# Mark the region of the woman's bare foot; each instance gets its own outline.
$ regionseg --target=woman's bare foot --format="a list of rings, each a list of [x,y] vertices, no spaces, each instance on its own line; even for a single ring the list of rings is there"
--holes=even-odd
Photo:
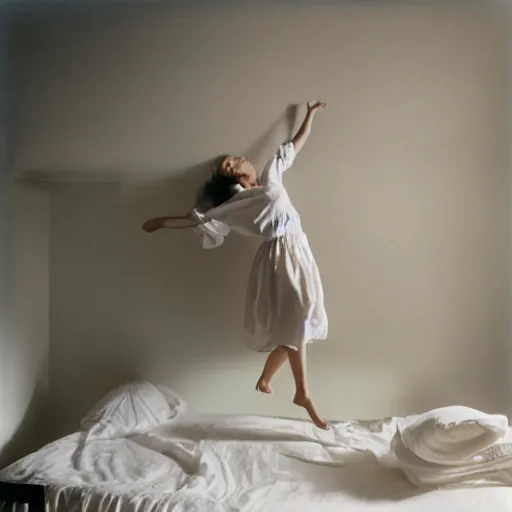
[[[305,408],[314,424],[319,428],[325,430],[329,429],[327,422],[321,418],[316,409],[311,398],[305,395],[296,394],[293,400],[293,403],[298,406]]]
[[[149,233],[151,233],[161,228],[161,221],[158,219],[150,219],[145,222],[142,227],[143,230]]]
[[[267,394],[272,394],[273,390],[271,388],[268,384],[266,380],[261,377],[260,378],[257,383],[255,389],[260,392]]]

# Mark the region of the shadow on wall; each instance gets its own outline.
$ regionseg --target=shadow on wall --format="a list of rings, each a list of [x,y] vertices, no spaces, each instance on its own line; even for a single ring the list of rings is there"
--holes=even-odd
[[[139,208],[143,211],[147,211],[148,203],[157,204],[159,200],[167,204],[167,209],[172,208],[177,215],[181,211],[187,211],[191,206],[191,194],[198,192],[202,185],[208,178],[219,155],[214,156],[211,160],[204,162],[185,170],[175,173],[171,176],[166,175],[158,178],[150,177],[144,180],[138,178],[145,173],[136,173],[137,178],[132,181],[125,182],[123,186],[123,198],[127,203]],[[245,151],[244,155],[252,162],[256,169],[262,170],[277,148],[279,144],[293,136],[293,131],[297,123],[299,105],[289,105],[281,116]]]
[[[3,250],[0,256],[0,399],[1,403],[0,448],[0,466],[37,448],[48,439],[47,420],[48,393],[47,388],[48,326],[48,252],[49,196],[46,188],[24,180],[16,180],[4,175],[0,180],[1,246]]]
[[[47,391],[36,388],[32,397],[26,409],[24,416],[12,438],[0,449],[0,468],[4,467],[22,456],[37,450],[52,438],[48,427],[51,423],[48,406],[49,402]]]
[[[93,404],[112,388],[134,378],[143,378],[179,389],[190,389],[190,379],[198,380],[197,386],[219,386],[219,392],[223,392],[221,379],[210,382],[220,372],[214,367],[242,362],[251,356],[242,341],[243,315],[246,280],[257,242],[234,235],[227,239],[223,247],[212,251],[202,250],[195,235],[188,230],[168,232],[164,230],[148,235],[141,230],[143,221],[154,216],[186,214],[193,205],[200,186],[208,177],[211,165],[209,161],[170,176],[127,182],[121,185],[80,185],[54,197],[65,203],[57,206],[58,211],[69,212],[69,219],[52,223],[54,243],[58,243],[52,259],[52,334],[50,374],[55,413],[59,416],[56,436],[75,429],[80,419]],[[282,141],[290,137],[295,124],[297,107],[292,106],[245,152],[246,156],[260,169]]]

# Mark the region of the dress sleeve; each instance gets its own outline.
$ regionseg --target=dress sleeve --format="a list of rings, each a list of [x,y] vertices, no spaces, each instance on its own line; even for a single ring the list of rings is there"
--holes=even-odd
[[[263,172],[260,180],[262,185],[268,185],[274,183],[282,183],[282,174],[291,167],[295,159],[296,155],[294,144],[290,141],[281,145],[272,159],[268,163]]]
[[[219,221],[210,218],[199,210],[196,208],[189,213],[190,218],[196,220],[199,224],[194,230],[199,239],[203,249],[213,249],[222,245],[226,236],[230,233],[230,227]]]

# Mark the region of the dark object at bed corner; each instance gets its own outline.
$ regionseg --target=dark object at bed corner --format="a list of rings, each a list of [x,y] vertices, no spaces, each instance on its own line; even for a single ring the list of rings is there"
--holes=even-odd
[[[45,488],[41,485],[14,483],[4,482],[0,481],[0,510],[2,510],[5,505],[22,504],[28,504],[28,512],[45,512]]]

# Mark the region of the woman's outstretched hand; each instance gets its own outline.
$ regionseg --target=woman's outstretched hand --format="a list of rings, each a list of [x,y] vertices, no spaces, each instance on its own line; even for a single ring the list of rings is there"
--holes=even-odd
[[[306,104],[309,112],[314,112],[319,109],[324,108],[328,105],[324,102],[318,101],[314,102],[310,101]]]

